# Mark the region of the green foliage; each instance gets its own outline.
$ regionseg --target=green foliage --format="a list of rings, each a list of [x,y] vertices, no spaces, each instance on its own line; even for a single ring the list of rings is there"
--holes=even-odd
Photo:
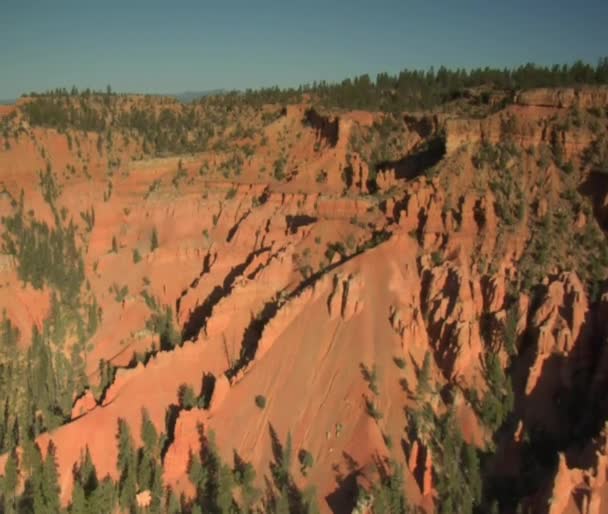
[[[365,365],[361,364],[361,369],[363,377],[366,381],[370,390],[375,396],[379,396],[379,391],[377,381],[378,383],[378,368],[374,363],[371,368],[368,369]]]
[[[380,411],[378,407],[375,399],[365,398],[365,402],[367,414],[375,420],[378,421],[382,419],[384,414]]]
[[[494,146],[487,143],[483,143],[480,148],[477,154],[473,158],[473,163],[477,169],[481,169],[485,164],[492,166],[497,162],[498,156],[498,152]]]
[[[70,417],[73,399],[82,393],[87,384],[82,355],[86,339],[95,330],[99,314],[96,301],[82,307],[91,317],[87,327],[80,318],[79,307],[73,307],[61,302],[57,294],[52,290],[49,314],[43,323],[42,330],[34,325],[30,343],[26,350],[21,350],[18,344],[20,333],[4,312],[0,324],[0,451],[7,452],[25,440],[45,430],[55,428]],[[66,350],[64,341],[72,335],[78,339]]]
[[[395,363],[398,368],[403,370],[406,366],[406,362],[403,358],[399,357],[394,357],[394,359],[393,359]]]
[[[283,155],[274,162],[273,171],[274,176],[276,180],[281,181],[285,179],[286,175],[285,173],[286,159]]]
[[[598,173],[608,174],[608,135],[604,134],[594,140],[589,146],[585,152],[584,157],[585,162],[590,165],[592,170]]]
[[[214,434],[210,433],[204,442],[203,449],[200,456],[191,456],[189,471],[190,477],[197,489],[196,504],[200,505],[201,511],[222,514],[228,514],[234,512],[235,502],[233,496],[233,490],[235,486],[233,471],[222,461],[216,448]]]
[[[505,421],[513,408],[514,402],[514,396],[510,380],[505,374],[501,365],[498,355],[491,353],[487,353],[485,357],[485,376],[488,388],[482,400],[480,401],[476,399],[476,395],[474,395],[474,404],[483,424],[489,428],[491,432],[495,432]]]
[[[190,480],[194,485],[199,493],[203,491],[205,487],[207,480],[207,470],[202,466],[200,456],[191,454],[190,457],[188,469],[188,473]]]
[[[138,249],[136,247],[133,251],[133,262],[136,264],[140,262],[142,258],[140,253]]]
[[[113,292],[115,296],[115,301],[119,303],[120,303],[124,302],[129,293],[129,290],[127,285],[123,285],[121,288],[118,284],[114,283],[111,287],[111,292]]]
[[[312,454],[308,450],[303,449],[299,452],[298,456],[301,466],[300,471],[305,477],[308,469],[312,467],[314,463],[314,459]]]
[[[154,227],[151,234],[150,245],[150,249],[152,252],[158,248],[159,244],[158,234],[156,228]]]
[[[108,189],[104,190],[103,197],[104,202],[108,202],[111,198],[113,189],[113,185],[112,181],[108,181],[107,188]]]
[[[165,351],[170,350],[181,343],[181,336],[175,325],[172,309],[168,306],[165,306],[162,310],[154,303],[154,311],[151,316],[146,322],[146,327],[159,335],[161,350]],[[146,300],[149,307],[150,307],[150,303]],[[143,295],[148,293],[142,293]]]
[[[50,162],[47,162],[47,167],[45,172],[39,172],[39,183],[43,197],[46,203],[54,210],[56,202],[61,194],[61,188],[56,181],[51,169]]]
[[[191,386],[187,384],[183,384],[179,386],[178,395],[178,399],[180,407],[184,409],[191,409],[197,405],[197,396]]]
[[[234,473],[235,483],[241,488],[241,507],[243,512],[247,513],[251,512],[254,505],[260,497],[261,493],[254,485],[256,477],[256,472],[253,466],[239,458],[235,451],[234,466]]]
[[[410,512],[408,504],[404,494],[403,473],[402,466],[393,459],[390,463],[390,470],[381,469],[381,481],[373,487],[371,494],[372,499],[371,506],[374,514],[406,514]]]
[[[133,466],[134,460],[134,445],[129,425],[123,418],[118,418],[118,430],[117,434],[118,446],[118,455],[117,464],[119,472],[122,473],[126,471],[130,466]]]
[[[472,514],[476,506],[481,503],[482,487],[480,465],[476,449],[464,443],[461,432],[457,426],[454,411],[449,411],[436,421],[433,439],[433,449],[436,483],[438,498],[437,505],[439,514]]]
[[[145,195],[144,194],[144,199],[146,199],[153,193],[159,190],[161,185],[161,180],[159,179],[155,179],[150,185]]]
[[[328,261],[331,261],[336,253],[340,255],[342,259],[346,258],[348,254],[344,245],[342,242],[334,242],[332,243],[328,243],[325,255]]]
[[[94,207],[90,207],[92,208],[90,210],[86,210],[80,213],[81,218],[82,218],[85,223],[86,231],[91,232],[95,224],[95,212]]]
[[[142,411],[141,438],[144,444],[144,453],[148,456],[153,457],[157,455],[158,451],[158,445],[159,439],[157,431],[149,416],[148,411],[144,408]]]
[[[116,370],[114,366],[109,362],[104,359],[100,359],[98,364],[99,374],[99,391],[103,394],[112,383],[114,379]]]
[[[255,402],[258,408],[263,409],[265,408],[266,404],[266,398],[262,395],[256,395],[255,400]]]
[[[36,512],[45,512],[51,514],[59,514],[61,511],[59,494],[60,492],[57,465],[55,455],[55,448],[51,440],[48,447],[46,457],[43,464],[42,477],[39,494],[41,495],[41,500],[39,504],[44,506],[42,509],[36,510]],[[35,505],[37,503],[35,499]]]
[[[431,261],[434,266],[440,266],[443,262],[443,257],[441,252],[439,251],[435,251],[431,253]]]
[[[431,375],[431,354],[427,351],[424,357],[423,363],[418,375],[417,396],[419,399],[423,399],[430,393],[432,388],[430,383]]]
[[[172,179],[172,183],[175,188],[177,189],[182,181],[188,177],[188,172],[182,167],[182,163],[180,159],[176,173]]]
[[[137,471],[136,467],[137,463],[134,445],[129,426],[123,418],[119,418],[118,423],[118,432],[117,436],[118,442],[118,451],[117,468],[120,476],[119,483],[119,503],[123,509],[129,509],[135,504],[135,495],[137,491]]]
[[[517,327],[519,316],[519,307],[517,302],[513,301],[507,311],[503,332],[503,338],[506,351],[512,357],[516,355],[517,351]]]
[[[7,458],[4,471],[4,479],[2,483],[3,509],[6,514],[14,514],[16,511],[16,491],[18,483],[18,459],[15,451],[12,451]]]
[[[76,242],[77,228],[71,219],[65,227],[57,215],[55,221],[55,225],[52,229],[44,222],[40,222],[30,216],[24,216],[23,193],[14,214],[3,218],[5,231],[2,235],[2,251],[16,258],[19,278],[25,283],[30,283],[35,289],[41,289],[46,283],[59,292],[64,303],[75,304],[84,280],[84,260]],[[49,186],[48,196],[54,199],[53,187]]]

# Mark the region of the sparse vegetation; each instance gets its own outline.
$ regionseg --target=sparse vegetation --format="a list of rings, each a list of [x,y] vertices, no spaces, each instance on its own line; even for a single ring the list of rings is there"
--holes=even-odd
[[[258,408],[263,409],[265,408],[266,404],[266,399],[265,397],[261,395],[257,395],[255,398],[255,402]]]
[[[395,357],[393,360],[398,368],[403,370],[406,366],[406,362],[403,358],[399,357]]]
[[[129,291],[128,286],[124,285],[122,287],[115,283],[110,288],[111,292],[115,295],[115,298],[116,302],[120,303],[124,302],[129,293]]]
[[[303,449],[304,450],[300,450],[298,457],[301,465],[300,472],[301,470],[302,475],[306,476],[308,469],[312,468],[314,461],[312,454],[308,451]]]
[[[157,231],[155,227],[154,227],[151,234],[150,239],[150,251],[153,252],[158,248],[159,244],[158,232]]]
[[[232,513],[314,513],[316,492],[299,490],[297,485],[327,474],[325,448],[333,449],[339,504],[359,484],[357,512],[412,514],[420,506],[407,504],[403,476],[432,474],[432,500],[437,513],[517,512],[517,506],[539,501],[554,477],[558,453],[595,452],[604,418],[594,362],[602,345],[601,309],[608,271],[604,189],[608,163],[606,107],[547,109],[541,124],[518,115],[525,103],[501,111],[521,88],[550,84],[608,83],[608,59],[594,67],[580,63],[552,69],[530,65],[514,70],[405,71],[397,75],[363,76],[337,84],[317,83],[297,89],[278,89],[225,93],[183,104],[164,98],[59,90],[24,101],[17,119],[0,118],[1,141],[17,155],[27,141],[43,168],[37,178],[45,212],[10,180],[0,186],[3,213],[0,297],[10,299],[0,321],[0,453],[7,457],[0,488],[0,511],[61,513],[58,454],[53,445],[40,449],[40,434],[73,423],[93,409],[96,417],[115,400],[115,379],[141,362],[147,377],[152,368],[191,357],[204,346],[217,345],[231,385],[237,387],[242,373],[268,395],[257,394],[243,412],[259,409],[257,421],[266,423],[285,398],[264,381],[256,384],[258,343],[282,331],[273,352],[300,341],[290,335],[310,323],[322,328],[323,347],[311,338],[301,363],[324,363],[310,373],[311,392],[317,392],[319,380],[329,386],[311,405],[324,413],[319,434],[296,429],[297,460],[289,432],[284,445],[270,425],[272,463],[257,482],[255,468],[234,452],[234,466],[223,462],[212,435],[201,424],[187,467],[193,498],[179,497],[163,480],[165,457],[180,436],[175,426],[210,406],[216,377],[201,370],[202,383],[166,375],[170,388],[164,428],[143,409],[139,438],[132,438],[132,417],[117,420],[117,479],[98,476],[87,448],[71,470],[74,484],[69,512]],[[352,107],[376,111],[351,124],[347,162],[340,162],[346,187],[334,190],[325,168],[332,155],[334,121]],[[377,476],[348,454],[360,425],[344,416],[347,408],[364,409],[377,451],[393,456],[376,458]],[[444,118],[478,118],[495,112],[487,134],[445,154]],[[349,355],[334,357],[348,335],[356,357],[378,360],[360,368],[364,380],[344,394],[327,380],[327,363],[350,367]],[[179,277],[151,266],[154,285],[141,266],[130,268],[135,276],[122,278],[107,267],[148,257],[150,266],[159,263],[160,234],[164,248],[179,251]],[[551,355],[544,365],[560,371],[530,394],[522,394],[527,373],[540,351]],[[194,231],[160,217],[172,200],[196,201]],[[115,325],[93,339],[104,318],[94,292],[110,307],[110,320],[143,311],[139,326]],[[321,113],[319,126],[293,117],[303,97]],[[149,180],[142,178],[153,160],[131,167],[128,160],[170,156]],[[49,145],[42,126],[69,148],[67,162]],[[541,401],[552,416],[538,420],[530,402]],[[505,450],[518,469],[502,476]],[[405,411],[406,429],[399,434],[393,418]],[[137,506],[136,495],[150,492],[150,506]],[[339,287],[331,298],[326,287],[333,274]],[[418,165],[428,152],[439,155],[431,165]],[[404,398],[383,396],[401,385]],[[205,357],[202,369],[223,372]],[[138,186],[140,206],[132,203],[133,183]],[[340,201],[334,217],[326,202]],[[41,306],[24,315],[32,300]],[[392,238],[382,249],[360,255]],[[239,245],[228,246],[238,229]],[[577,277],[584,283],[586,294],[579,293]],[[435,107],[431,115],[411,112]],[[367,184],[358,184],[368,166]],[[106,227],[111,216],[121,225]],[[276,387],[286,382],[283,368]],[[403,473],[403,462],[417,468]],[[575,146],[588,140],[585,152]],[[433,467],[423,470],[427,455]],[[175,193],[185,184],[189,194]],[[325,500],[334,509],[332,492]]]

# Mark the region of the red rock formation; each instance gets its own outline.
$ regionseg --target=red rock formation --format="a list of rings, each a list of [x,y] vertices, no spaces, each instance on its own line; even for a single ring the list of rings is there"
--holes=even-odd
[[[94,409],[97,405],[95,398],[91,390],[86,390],[82,396],[76,400],[72,409],[71,419],[74,419],[84,415]]]
[[[608,104],[608,87],[581,87],[579,88],[564,88],[556,89],[540,88],[520,92],[515,96],[515,101],[521,105],[560,108],[566,108],[577,107],[586,109],[596,107],[602,107]]]
[[[485,390],[482,356],[489,350],[480,333],[482,317],[503,326],[507,291],[519,276],[518,263],[531,235],[524,219],[515,230],[504,230],[496,205],[500,195],[479,185],[471,159],[480,142],[499,143],[508,134],[521,149],[560,140],[568,157],[576,158],[592,137],[585,130],[557,128],[570,106],[606,105],[605,91],[522,92],[514,106],[480,120],[447,119],[443,116],[405,116],[409,151],[446,126],[448,154],[433,179],[423,176],[406,182],[387,169],[376,177],[381,196],[367,195],[368,168],[357,153],[350,156],[354,184],[345,192],[342,172],[348,164],[350,130],[357,125],[370,125],[379,115],[357,112],[314,121],[312,128],[301,125],[307,106],[291,106],[262,131],[269,140],[243,167],[242,174],[226,180],[215,170],[203,178],[195,173],[203,161],[218,168],[227,158],[222,152],[207,152],[185,163],[193,183],[173,187],[177,158],[133,162],[114,177],[112,199],[103,201],[108,158],[91,160],[93,180],[65,181],[65,207],[73,215],[95,204],[97,221],[86,239],[85,267],[90,286],[103,308],[103,321],[86,356],[93,384],[100,357],[120,367],[100,407],[90,392],[74,401],[72,422],[38,438],[43,449],[50,439],[57,444],[62,496],[65,504],[71,495],[72,467],[88,445],[100,475],[116,476],[115,430],[118,418],[124,418],[137,436],[141,408],[146,408],[158,430],[164,430],[165,410],[177,404],[177,389],[184,383],[199,391],[202,377],[217,377],[209,409],[180,410],[163,465],[167,484],[189,497],[195,493],[186,473],[190,456],[201,449],[201,425],[216,432],[219,450],[228,461],[234,449],[263,476],[273,456],[268,430],[270,423],[282,439],[289,430],[295,447],[312,452],[316,463],[306,478],[294,473],[298,487],[317,484],[324,514],[330,509],[325,499],[336,492],[335,467],[373,477],[374,459],[388,456],[386,436],[403,438],[403,411],[418,407],[412,394],[426,352],[432,354],[432,381],[440,388]],[[592,316],[608,319],[608,299],[599,308],[590,304],[583,283],[575,273],[563,273],[546,279],[547,290],[539,305],[523,292],[518,299],[517,334],[527,333],[520,349],[531,369],[521,371],[526,390],[517,414],[523,417],[514,435],[516,453],[533,421],[558,426],[552,407],[555,392],[571,386],[578,368],[587,369],[592,358],[588,327]],[[605,452],[600,449],[590,471],[576,468],[565,451],[554,479],[552,512],[570,514],[574,496],[584,490],[588,512],[600,512],[604,506]],[[48,293],[20,288],[11,258],[1,260],[0,304],[19,325],[41,324],[48,309]],[[542,173],[531,156],[521,158],[527,174],[522,181],[532,217],[548,214],[562,191],[562,172],[552,165]],[[409,500],[432,512],[434,464],[440,457],[414,439],[404,471]],[[183,346],[157,352],[159,336],[142,330],[153,311],[139,294],[143,290],[174,310],[177,325],[188,337]],[[3,175],[11,192],[45,165],[32,141],[23,138],[8,152],[0,152],[0,173],[14,160],[16,169]],[[456,393],[457,418],[466,441],[482,446],[486,436],[471,407]],[[347,258],[337,254],[327,264],[326,245],[354,236],[358,245],[379,230],[390,239],[362,252],[350,247]],[[74,161],[62,134],[33,128],[58,168]],[[381,424],[370,418],[363,399],[371,394],[361,374],[361,365],[379,367],[377,408],[383,413]],[[601,399],[608,375],[608,351],[601,349],[591,391]],[[268,174],[285,143],[292,147],[287,166],[291,179],[280,182]],[[28,191],[27,202],[41,219],[54,220],[37,191]],[[120,303],[107,291],[113,283],[129,286],[130,296]],[[148,353],[147,363],[125,369],[135,353]],[[590,212],[580,213],[575,224],[580,228],[595,222]],[[159,230],[160,248],[150,250],[151,229]],[[97,144],[89,134],[80,143],[85,154]],[[306,254],[312,271],[305,273],[295,267]],[[430,403],[438,414],[445,406],[439,394]],[[316,171],[326,170],[328,183],[316,183]],[[268,400],[263,410],[254,403],[257,394]],[[142,261],[133,264],[133,249],[141,250]],[[131,147],[124,147],[125,163],[134,155]],[[117,252],[110,252],[113,237],[119,241]],[[148,195],[155,179],[163,184]],[[143,507],[151,498],[141,490]]]

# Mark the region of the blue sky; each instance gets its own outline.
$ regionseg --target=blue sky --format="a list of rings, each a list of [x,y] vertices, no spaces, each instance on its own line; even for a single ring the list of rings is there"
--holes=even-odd
[[[569,63],[579,58],[595,64],[598,58],[608,53],[608,1],[518,0],[334,0],[229,0],[219,1],[191,0],[157,1],[99,0],[0,0],[0,98],[15,98],[24,92],[66,86],[104,88],[109,83],[116,91],[173,93],[221,88],[241,88],[274,85],[294,85],[315,80],[337,80],[360,73],[395,72],[403,68],[426,68],[443,64],[454,67],[518,65],[530,61],[542,64]]]

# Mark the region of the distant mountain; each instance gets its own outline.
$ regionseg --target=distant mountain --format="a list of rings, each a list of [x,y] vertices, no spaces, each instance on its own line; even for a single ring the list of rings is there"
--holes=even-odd
[[[197,92],[190,91],[177,94],[173,94],[167,95],[175,98],[181,102],[187,103],[197,99],[202,98],[208,96],[220,94],[226,91],[225,89],[212,89],[214,90],[209,90]]]
[[[14,104],[16,100],[15,99],[5,100],[1,100],[0,98],[0,105],[5,105]]]

